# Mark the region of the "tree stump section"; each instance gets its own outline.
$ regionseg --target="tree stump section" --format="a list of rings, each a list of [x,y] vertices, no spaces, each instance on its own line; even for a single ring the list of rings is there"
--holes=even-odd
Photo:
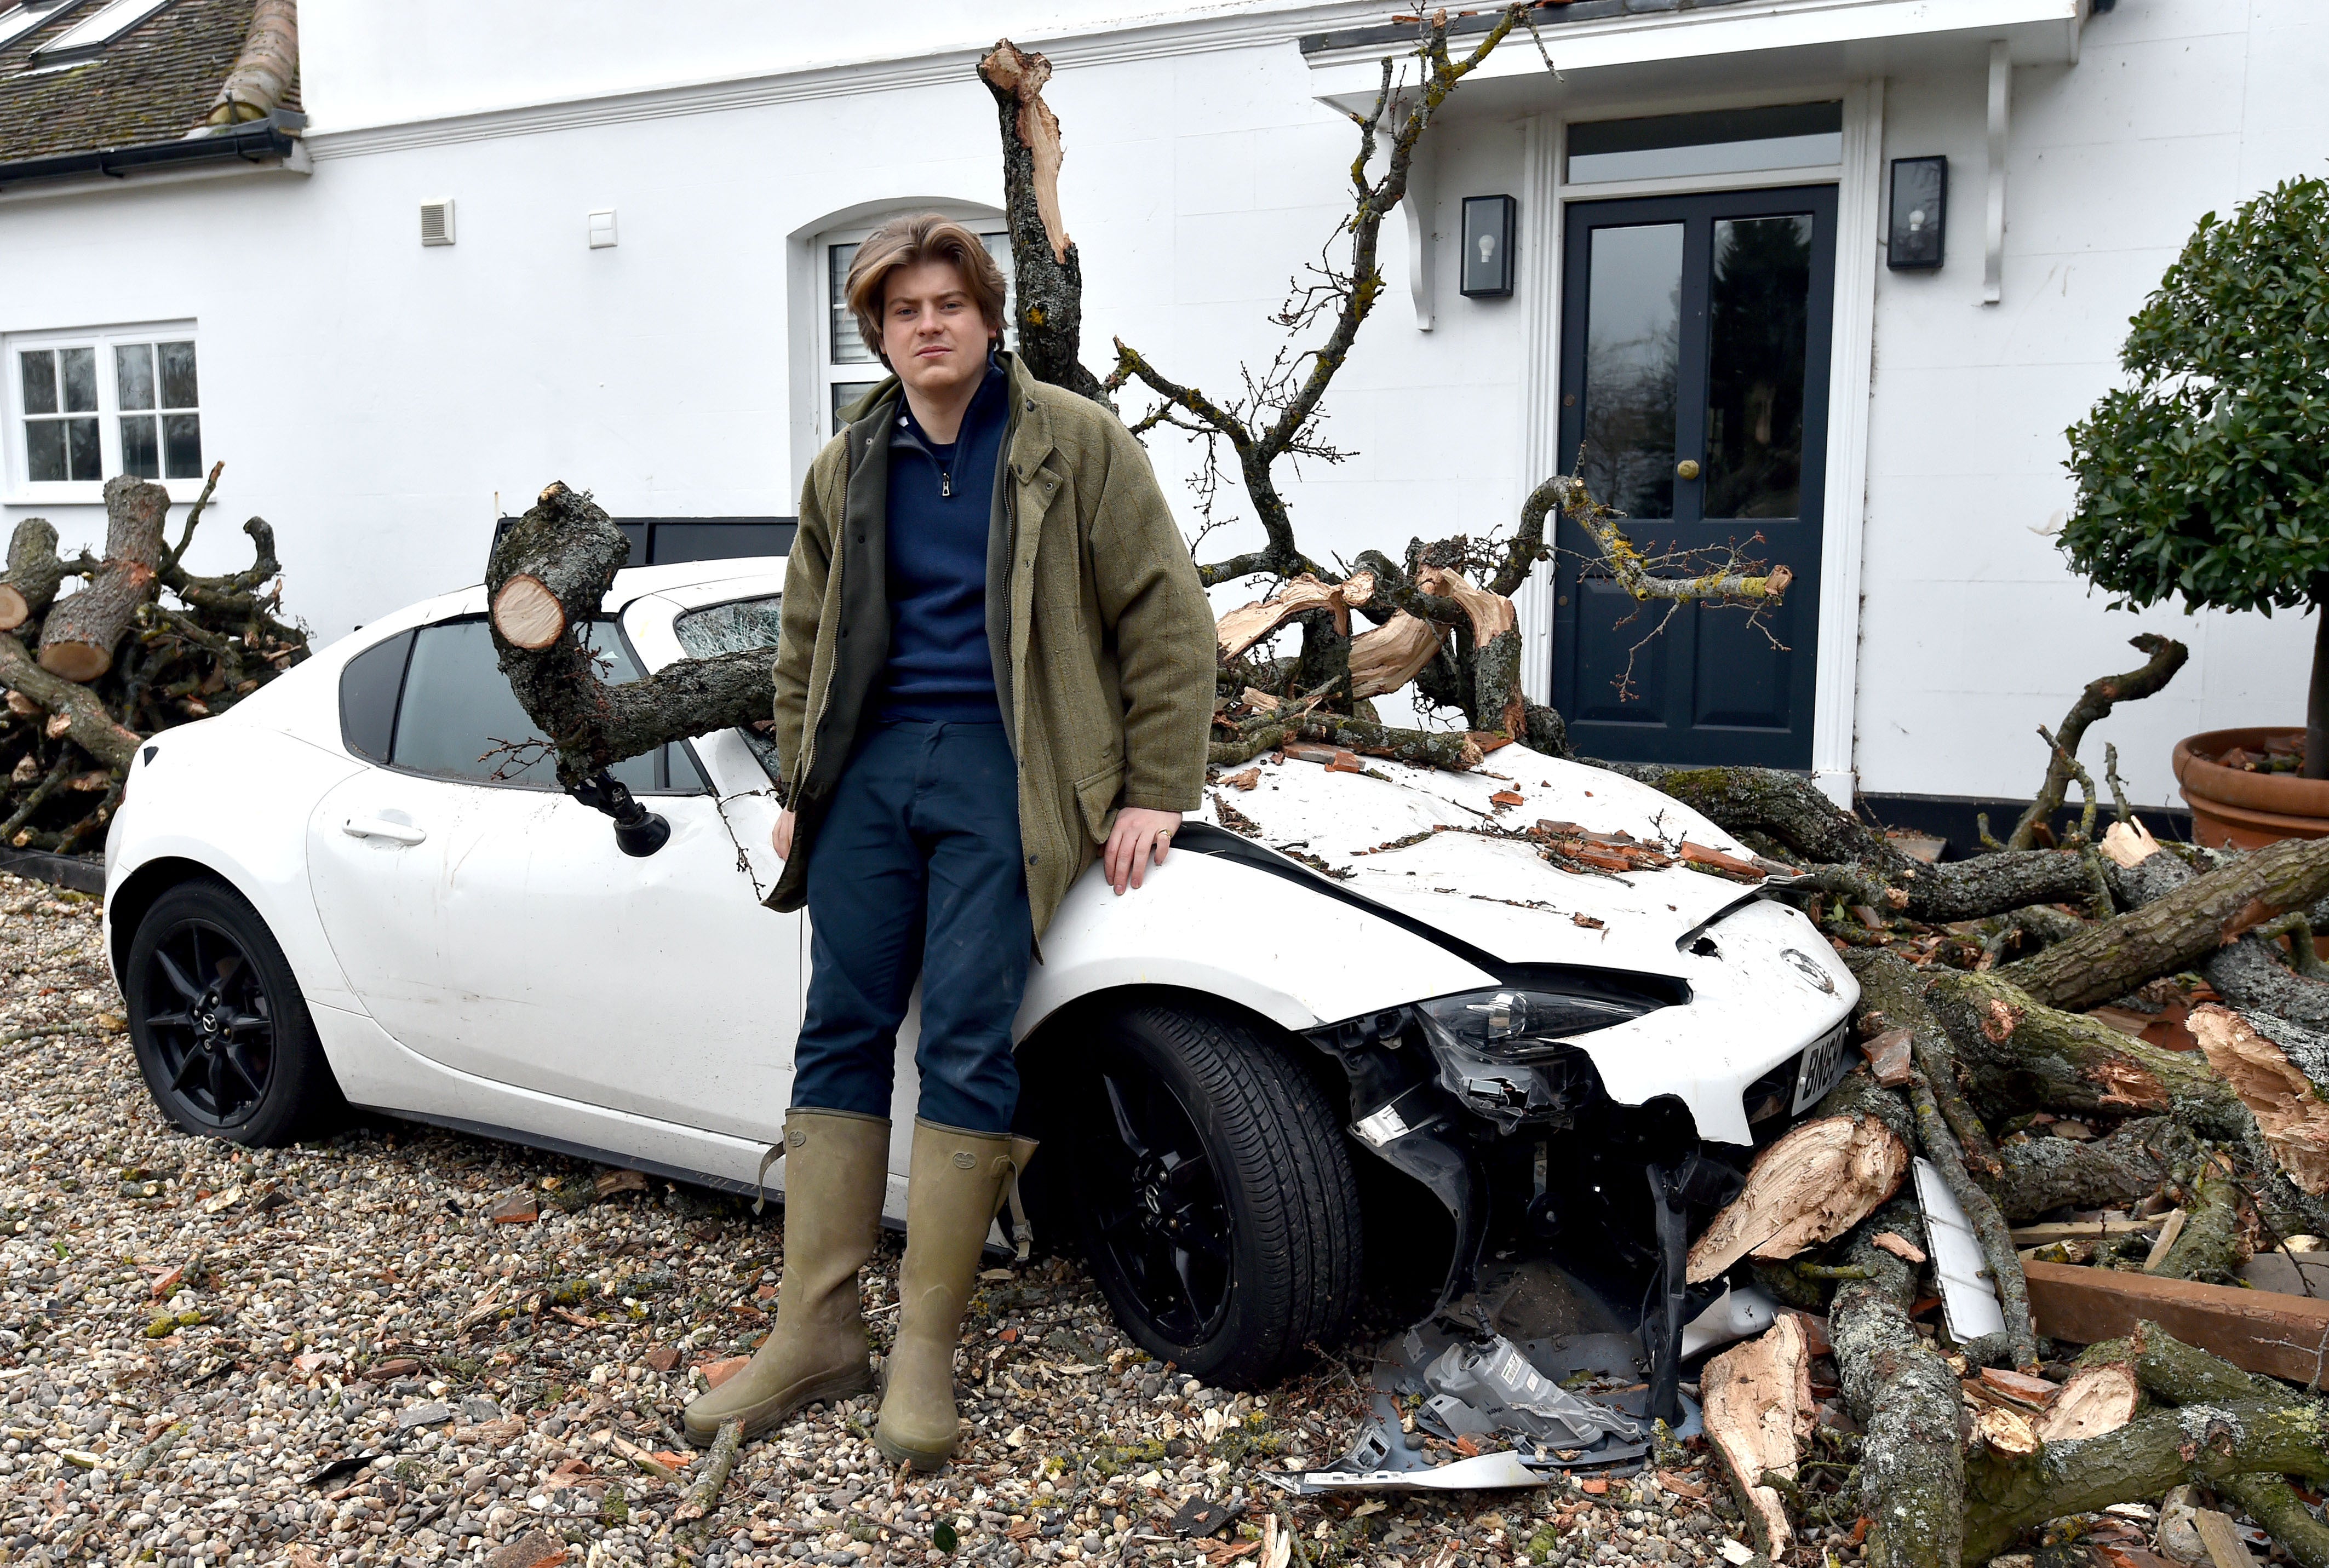
[[[108,523],[105,556],[94,578],[80,591],[56,603],[43,622],[38,656],[42,667],[65,679],[86,684],[110,670],[118,643],[130,628],[139,609],[156,597],[165,547],[163,529],[170,501],[164,486],[118,475],[103,486]]]
[[[65,571],[56,553],[58,535],[53,526],[42,518],[26,518],[18,524],[12,536],[8,553],[8,569],[5,580],[0,580],[0,631],[13,632],[44,612],[55,598]]]

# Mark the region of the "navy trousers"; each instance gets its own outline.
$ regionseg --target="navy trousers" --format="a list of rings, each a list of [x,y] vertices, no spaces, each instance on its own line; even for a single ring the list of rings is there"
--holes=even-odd
[[[806,897],[812,927],[811,974],[795,1064],[792,1106],[889,1117],[898,1032],[918,976],[923,986],[918,1063],[921,1119],[981,1134],[1009,1131],[1019,1088],[1010,1032],[1027,984],[1032,943],[1032,919],[1021,857],[1015,763],[1000,723],[898,721],[876,725],[850,760],[811,851]]]

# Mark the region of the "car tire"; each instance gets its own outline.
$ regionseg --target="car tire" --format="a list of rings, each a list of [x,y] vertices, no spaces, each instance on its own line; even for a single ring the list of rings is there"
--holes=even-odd
[[[1360,1288],[1363,1244],[1359,1198],[1343,1129],[1329,1098],[1262,1025],[1177,1000],[1127,1004],[1099,1015],[1054,1063],[1058,1070],[1046,1095],[1053,1150],[1063,1157],[1050,1173],[1051,1205],[1068,1222],[1120,1323],[1149,1354],[1214,1385],[1253,1388],[1274,1381],[1311,1346],[1336,1338],[1349,1319]]]
[[[142,1076],[163,1116],[182,1131],[256,1147],[277,1147],[321,1129],[345,1108],[289,964],[254,906],[224,883],[203,877],[164,891],[141,918],[130,941],[124,978],[129,1030]]]

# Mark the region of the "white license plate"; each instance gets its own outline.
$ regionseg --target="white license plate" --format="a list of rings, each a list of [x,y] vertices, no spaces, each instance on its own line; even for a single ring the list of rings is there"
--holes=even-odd
[[[1848,1069],[1848,1044],[1849,1032],[1848,1020],[1806,1048],[1802,1057],[1790,1115],[1798,1115],[1822,1099],[1841,1081]]]

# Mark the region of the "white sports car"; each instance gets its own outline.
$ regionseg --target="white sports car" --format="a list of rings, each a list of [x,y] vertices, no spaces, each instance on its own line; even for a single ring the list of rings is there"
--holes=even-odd
[[[1363,1247],[1453,1296],[1470,1286],[1490,1242],[1567,1239],[1567,1262],[1635,1320],[1651,1284],[1652,1348],[1680,1339],[1683,1233],[1737,1185],[1732,1171],[1840,1078],[1855,981],[1809,922],[1731,860],[1750,853],[1689,808],[1624,777],[1508,746],[1475,773],[1278,760],[1220,782],[1145,886],[1119,898],[1090,870],[1049,929],[1018,1024],[1027,1128],[1045,1142],[1027,1177],[1035,1229],[1080,1244],[1127,1329],[1153,1353],[1211,1381],[1250,1384],[1340,1330],[1358,1294]],[[808,953],[805,919],[761,906],[775,873],[770,749],[742,730],[671,745],[614,770],[672,829],[656,853],[623,854],[605,817],[558,790],[495,660],[481,588],[424,601],[340,641],[221,716],[163,732],[140,748],[106,847],[108,939],[146,1085],[167,1118],[186,1130],[252,1144],[288,1140],[346,1104],[750,1194],[786,1110]],[[685,656],[773,643],[783,561],[766,559],[625,570],[594,637],[615,680]],[[900,1216],[915,1087],[911,1014],[900,1044],[891,1214]]]

